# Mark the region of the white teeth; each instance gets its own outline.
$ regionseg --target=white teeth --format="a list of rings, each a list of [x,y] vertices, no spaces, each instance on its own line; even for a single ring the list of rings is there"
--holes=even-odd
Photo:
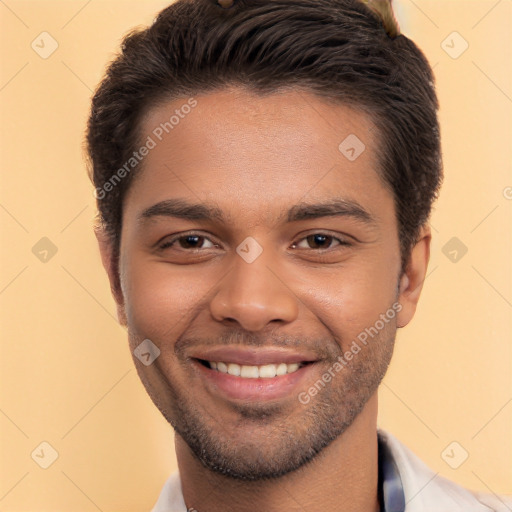
[[[259,376],[259,370],[257,366],[247,366],[245,365],[241,367],[240,376],[246,378],[258,378]]]
[[[264,378],[272,378],[276,376],[276,365],[274,364],[270,364],[268,365],[264,365],[259,367],[259,377]],[[258,367],[253,367],[256,368]]]
[[[298,370],[299,366],[299,364],[297,363],[287,364],[287,373],[292,373]]]
[[[227,369],[228,367],[227,373],[234,376],[240,376],[241,372],[241,368],[240,365],[233,363],[229,363]]]
[[[208,361],[210,368],[215,369],[223,373],[227,373],[234,376],[239,376],[243,378],[271,378],[284,375],[288,373],[293,373],[299,369],[302,365],[298,363],[285,364],[287,363],[261,365],[261,366],[241,365],[234,363],[229,363]]]
[[[277,368],[276,373],[278,376],[286,374],[288,369],[287,370],[287,365],[284,363],[280,363]]]

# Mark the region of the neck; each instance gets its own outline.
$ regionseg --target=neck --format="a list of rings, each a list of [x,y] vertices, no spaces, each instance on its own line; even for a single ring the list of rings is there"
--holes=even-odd
[[[200,463],[180,436],[175,436],[176,451],[183,493],[187,507],[198,511],[219,512],[227,510],[237,510],[237,512],[251,512],[255,510],[274,512],[285,510],[292,512],[319,510],[323,512],[355,512],[363,510],[373,512],[379,511],[378,492],[378,453],[376,421],[377,417],[377,395],[374,394],[348,429],[338,438],[318,454],[312,461],[293,472],[272,480],[250,482],[235,480],[207,469]]]

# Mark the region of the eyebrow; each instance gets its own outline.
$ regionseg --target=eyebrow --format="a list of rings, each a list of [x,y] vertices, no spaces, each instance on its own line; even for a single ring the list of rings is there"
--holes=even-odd
[[[143,222],[147,219],[158,217],[174,217],[186,220],[209,220],[213,219],[224,223],[224,216],[222,212],[219,208],[202,204],[192,204],[180,199],[162,201],[142,211],[138,218],[139,221]]]
[[[288,212],[287,218],[288,222],[292,222],[331,216],[343,216],[350,217],[368,224],[376,224],[376,220],[373,215],[356,202],[342,199],[334,199],[327,202],[314,204],[306,203],[300,203],[292,207]]]
[[[333,199],[320,203],[308,203],[302,202],[291,207],[280,219],[286,218],[287,222],[295,222],[331,216],[338,216],[349,217],[370,225],[376,224],[376,218],[356,202],[343,199]],[[147,220],[157,217],[173,217],[193,221],[216,220],[225,224],[226,219],[221,209],[217,207],[205,204],[193,204],[181,199],[171,199],[162,201],[142,211],[138,217],[138,221],[143,223]]]

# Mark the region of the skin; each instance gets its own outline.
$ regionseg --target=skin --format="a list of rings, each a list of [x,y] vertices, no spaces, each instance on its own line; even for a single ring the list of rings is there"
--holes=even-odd
[[[160,348],[160,356],[148,367],[133,357],[140,377],[155,404],[176,430],[175,443],[185,503],[201,512],[234,511],[342,511],[379,510],[377,490],[377,389],[391,358],[397,328],[407,325],[414,315],[428,264],[431,234],[424,226],[402,272],[396,215],[392,193],[379,176],[377,132],[369,115],[344,105],[331,105],[309,93],[296,91],[262,97],[234,88],[196,96],[197,106],[146,157],[124,200],[119,267],[112,259],[112,243],[100,229],[96,230],[103,262],[108,272],[121,323],[128,328],[131,352],[147,337]],[[301,348],[317,358],[297,392],[309,389],[367,327],[371,326],[398,301],[402,309],[307,405],[299,402],[296,391],[283,398],[269,401],[228,400],[205,383],[190,358],[199,350],[218,345]],[[373,219],[370,223],[352,215],[325,216],[288,222],[286,214],[295,204],[327,202],[337,198],[355,203]],[[175,199],[217,207],[226,219],[187,220],[162,214],[140,219],[141,212],[160,202]],[[148,112],[142,123],[142,141],[188,98],[162,104]],[[338,149],[339,143],[354,133],[367,147],[355,161],[349,161]],[[248,264],[235,250],[248,237],[253,237],[264,250],[256,260]],[[184,246],[171,239],[172,234],[200,235]],[[328,238],[306,238],[316,232]]]

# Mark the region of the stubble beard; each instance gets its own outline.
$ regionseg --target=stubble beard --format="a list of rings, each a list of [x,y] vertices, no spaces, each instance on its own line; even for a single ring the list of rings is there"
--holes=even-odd
[[[163,377],[169,399],[164,405],[140,371],[141,378],[154,403],[204,467],[215,472],[238,480],[255,481],[276,478],[294,471],[311,461],[324,449],[345,432],[362,410],[369,399],[375,393],[387,370],[393,351],[397,326],[390,324],[372,339],[316,394],[307,405],[302,405],[295,396],[292,409],[276,403],[230,404],[232,411],[237,413],[236,424],[224,425],[222,419],[197,407],[192,399],[169,378]],[[335,357],[330,364],[327,360],[319,378],[335,362]]]

